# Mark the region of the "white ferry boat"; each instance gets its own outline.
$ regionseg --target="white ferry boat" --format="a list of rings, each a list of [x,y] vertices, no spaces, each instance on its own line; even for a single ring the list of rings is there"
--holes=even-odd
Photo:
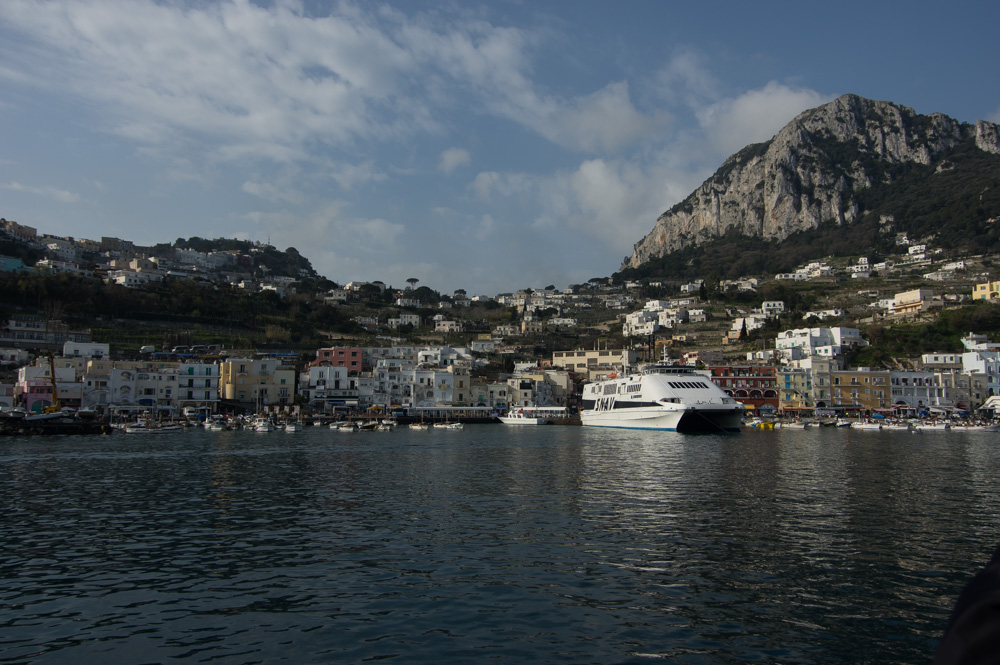
[[[637,373],[612,374],[606,379],[585,385],[582,400],[581,422],[585,426],[682,431],[740,432],[744,408],[740,402],[729,396],[706,376],[689,367],[660,364],[646,365]]]

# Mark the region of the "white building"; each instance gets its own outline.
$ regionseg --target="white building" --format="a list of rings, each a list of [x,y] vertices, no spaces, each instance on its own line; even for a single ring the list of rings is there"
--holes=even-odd
[[[695,293],[699,292],[701,288],[705,281],[699,279],[687,284],[682,285],[680,288],[680,293]]]
[[[177,371],[177,385],[174,397],[174,404],[176,409],[180,410],[186,407],[193,407],[208,413],[216,413],[219,400],[219,391],[220,369],[216,363],[190,361],[186,361],[179,364]]]
[[[162,274],[151,272],[137,272],[129,270],[118,270],[109,272],[105,282],[117,284],[129,288],[144,288],[147,284],[162,281]]]
[[[88,343],[68,341],[64,343],[62,352],[63,356],[70,357],[107,358],[110,356],[109,343]]]
[[[496,344],[494,340],[490,339],[479,339],[470,341],[470,350],[474,353],[490,354],[495,352],[496,348]]]
[[[748,332],[761,328],[767,323],[768,317],[762,313],[751,313],[746,316],[735,318],[731,327],[731,331],[738,333],[742,330],[745,325]]]
[[[93,272],[82,268],[77,262],[52,259],[43,259],[36,262],[34,267],[38,270],[48,270],[55,273],[66,273],[84,276],[90,276]]]
[[[761,309],[766,316],[770,318],[778,316],[785,311],[785,303],[782,301],[763,301]]]
[[[421,323],[421,318],[419,315],[403,313],[396,317],[392,317],[387,320],[388,325],[393,328],[397,328],[404,325],[411,325],[415,327],[419,327]]]
[[[831,328],[817,327],[787,330],[779,333],[776,339],[775,348],[781,350],[800,348],[805,356],[819,355],[829,357],[833,357],[843,354],[849,347],[860,346],[868,346],[867,342],[861,337],[860,330],[852,328],[838,327]]]
[[[19,366],[24,365],[29,363],[31,359],[31,355],[27,350],[10,347],[11,348],[0,348],[0,364],[10,364]]]
[[[334,411],[339,407],[352,407],[358,404],[358,392],[357,379],[349,376],[348,367],[320,366],[314,366],[300,373],[299,392],[314,409],[321,409],[326,412]]]
[[[935,373],[927,371],[895,371],[890,371],[890,381],[892,401],[893,406],[906,406],[913,409],[921,409],[933,406],[951,405],[946,389],[939,384]]]
[[[962,363],[963,371],[972,375],[979,375],[986,379],[987,395],[1000,395],[1000,351],[991,351],[978,350],[962,353]]]
[[[435,323],[435,332],[446,333],[453,333],[462,332],[463,328],[460,322],[452,320],[440,320]]]
[[[659,312],[644,309],[639,311],[630,313],[625,316],[625,321],[623,325],[623,333],[626,337],[635,336],[647,336],[653,334],[660,330],[659,317]]]

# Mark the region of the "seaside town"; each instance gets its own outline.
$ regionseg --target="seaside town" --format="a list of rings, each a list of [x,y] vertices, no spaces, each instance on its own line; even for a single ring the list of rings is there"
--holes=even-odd
[[[835,307],[807,311],[801,318],[812,324],[761,338],[759,349],[743,350],[741,340],[785,314],[786,302],[765,300],[755,307],[733,307],[717,314],[706,301],[704,279],[677,286],[676,297],[642,299],[641,293],[662,283],[612,285],[609,280],[593,280],[585,288],[525,290],[497,295],[492,301],[517,313],[518,319],[482,332],[467,332],[461,311],[486,298],[461,293],[438,304],[439,311],[425,318],[411,288],[393,293],[396,314],[383,320],[359,315],[354,321],[368,333],[302,353],[287,349],[233,349],[197,342],[168,346],[152,343],[121,351],[94,339],[88,329],[74,329],[40,315],[12,312],[0,331],[0,359],[12,380],[0,384],[0,406],[8,417],[85,414],[121,423],[217,420],[216,416],[264,416],[273,425],[310,418],[338,420],[377,415],[445,421],[490,422],[512,410],[550,408],[570,422],[581,407],[581,386],[646,362],[663,360],[694,368],[743,405],[748,423],[761,426],[848,418],[972,422],[991,421],[1000,409],[1000,343],[971,330],[962,338],[962,351],[926,353],[893,370],[844,364],[849,354],[869,344],[859,328],[840,325],[848,313]],[[174,249],[174,260],[165,260],[118,238],[87,240],[46,236],[29,227],[3,220],[4,239],[41,250],[46,256],[30,268],[11,256],[2,258],[4,272],[43,271],[98,278],[126,289],[149,289],[166,280],[225,281],[235,287],[287,297],[301,276],[251,277],[252,255]],[[863,288],[852,290],[867,301],[868,321],[902,321],[972,301],[997,301],[1000,281],[973,282],[964,291],[946,288],[981,259],[934,261],[932,248],[899,238],[906,251],[898,263],[869,264],[865,257],[840,268],[814,261],[792,273],[771,275],[773,282],[805,283],[847,276],[849,286],[865,284],[875,274],[920,270],[923,281],[941,284],[943,289],[918,288],[892,293]],[[526,337],[576,331],[582,317],[598,309],[610,315],[614,328],[605,323],[595,344],[557,350],[532,358],[518,342]],[[373,291],[371,284],[350,282],[319,295],[327,303],[345,305]],[[404,326],[410,331],[425,328],[444,339],[466,339],[466,343],[414,344],[392,334]],[[761,290],[765,279],[748,277],[719,284],[716,288],[746,295]],[[378,283],[374,290],[382,295],[388,287]],[[714,321],[714,335],[704,328]]]
[[[413,297],[413,288],[392,290],[388,317],[354,316],[362,335],[333,335],[330,344],[304,352],[290,348],[240,349],[198,341],[167,346],[152,340],[136,348],[117,349],[82,330],[36,313],[10,312],[0,331],[0,359],[9,379],[0,384],[0,400],[7,431],[24,431],[25,417],[88,415],[111,423],[209,421],[225,416],[264,417],[273,427],[289,422],[323,422],[377,416],[440,421],[491,422],[509,412],[544,407],[571,423],[581,407],[581,386],[651,361],[667,361],[702,373],[745,408],[747,423],[764,427],[849,419],[889,423],[915,418],[953,424],[990,422],[1000,409],[1000,343],[972,330],[963,335],[961,351],[924,353],[913,359],[895,359],[893,369],[848,365],[847,358],[870,344],[860,328],[840,324],[849,320],[888,325],[934,315],[946,308],[999,299],[1000,281],[983,280],[983,257],[936,259],[934,248],[899,236],[899,260],[869,264],[866,256],[841,267],[816,260],[791,273],[719,282],[712,289],[739,295],[751,304],[767,283],[832,285],[852,294],[850,311],[835,306],[810,309],[799,317],[809,325],[761,335],[787,314],[787,302],[763,299],[757,306],[719,306],[709,302],[705,279],[671,286],[658,282],[614,284],[604,278],[566,289],[526,289],[489,298],[457,292],[426,317],[427,306]],[[288,298],[303,275],[270,275],[254,280],[252,254],[174,249],[170,260],[121,239],[88,240],[47,236],[30,227],[3,219],[3,239],[45,254],[30,267],[15,257],[0,257],[3,272],[68,273],[129,289],[149,289],[169,280],[194,280]],[[387,298],[386,285],[350,282],[314,296],[326,303],[343,308],[371,293]],[[486,329],[463,316],[464,310],[489,300],[518,318]],[[913,275],[940,288],[909,288],[894,293],[866,287],[876,276]],[[540,354],[524,339],[555,335],[564,347]],[[412,343],[398,331],[425,331],[443,343]],[[642,298],[653,289],[675,297]]]

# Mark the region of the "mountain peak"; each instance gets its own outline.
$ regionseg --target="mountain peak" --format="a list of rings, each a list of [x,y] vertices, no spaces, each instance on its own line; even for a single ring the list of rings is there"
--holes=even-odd
[[[1000,154],[1000,125],[979,120],[974,126],[941,114],[919,115],[913,109],[889,102],[869,100],[854,94],[845,94],[828,103],[799,114],[767,142],[753,144],[729,157],[698,189],[658,218],[652,231],[634,246],[634,252],[623,262],[622,269],[635,268],[648,261],[693,245],[700,245],[733,230],[747,236],[781,241],[796,232],[816,228],[822,223],[851,224],[865,212],[856,197],[860,190],[891,181],[894,167],[910,164],[930,165],[965,142],[986,153]]]

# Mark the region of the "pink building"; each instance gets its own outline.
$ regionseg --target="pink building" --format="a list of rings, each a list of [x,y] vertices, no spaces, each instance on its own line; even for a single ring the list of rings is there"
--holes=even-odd
[[[322,348],[317,350],[315,360],[310,363],[309,367],[327,366],[334,367],[344,367],[348,369],[348,374],[353,376],[361,373],[363,362],[363,352],[362,348],[334,347]]]

